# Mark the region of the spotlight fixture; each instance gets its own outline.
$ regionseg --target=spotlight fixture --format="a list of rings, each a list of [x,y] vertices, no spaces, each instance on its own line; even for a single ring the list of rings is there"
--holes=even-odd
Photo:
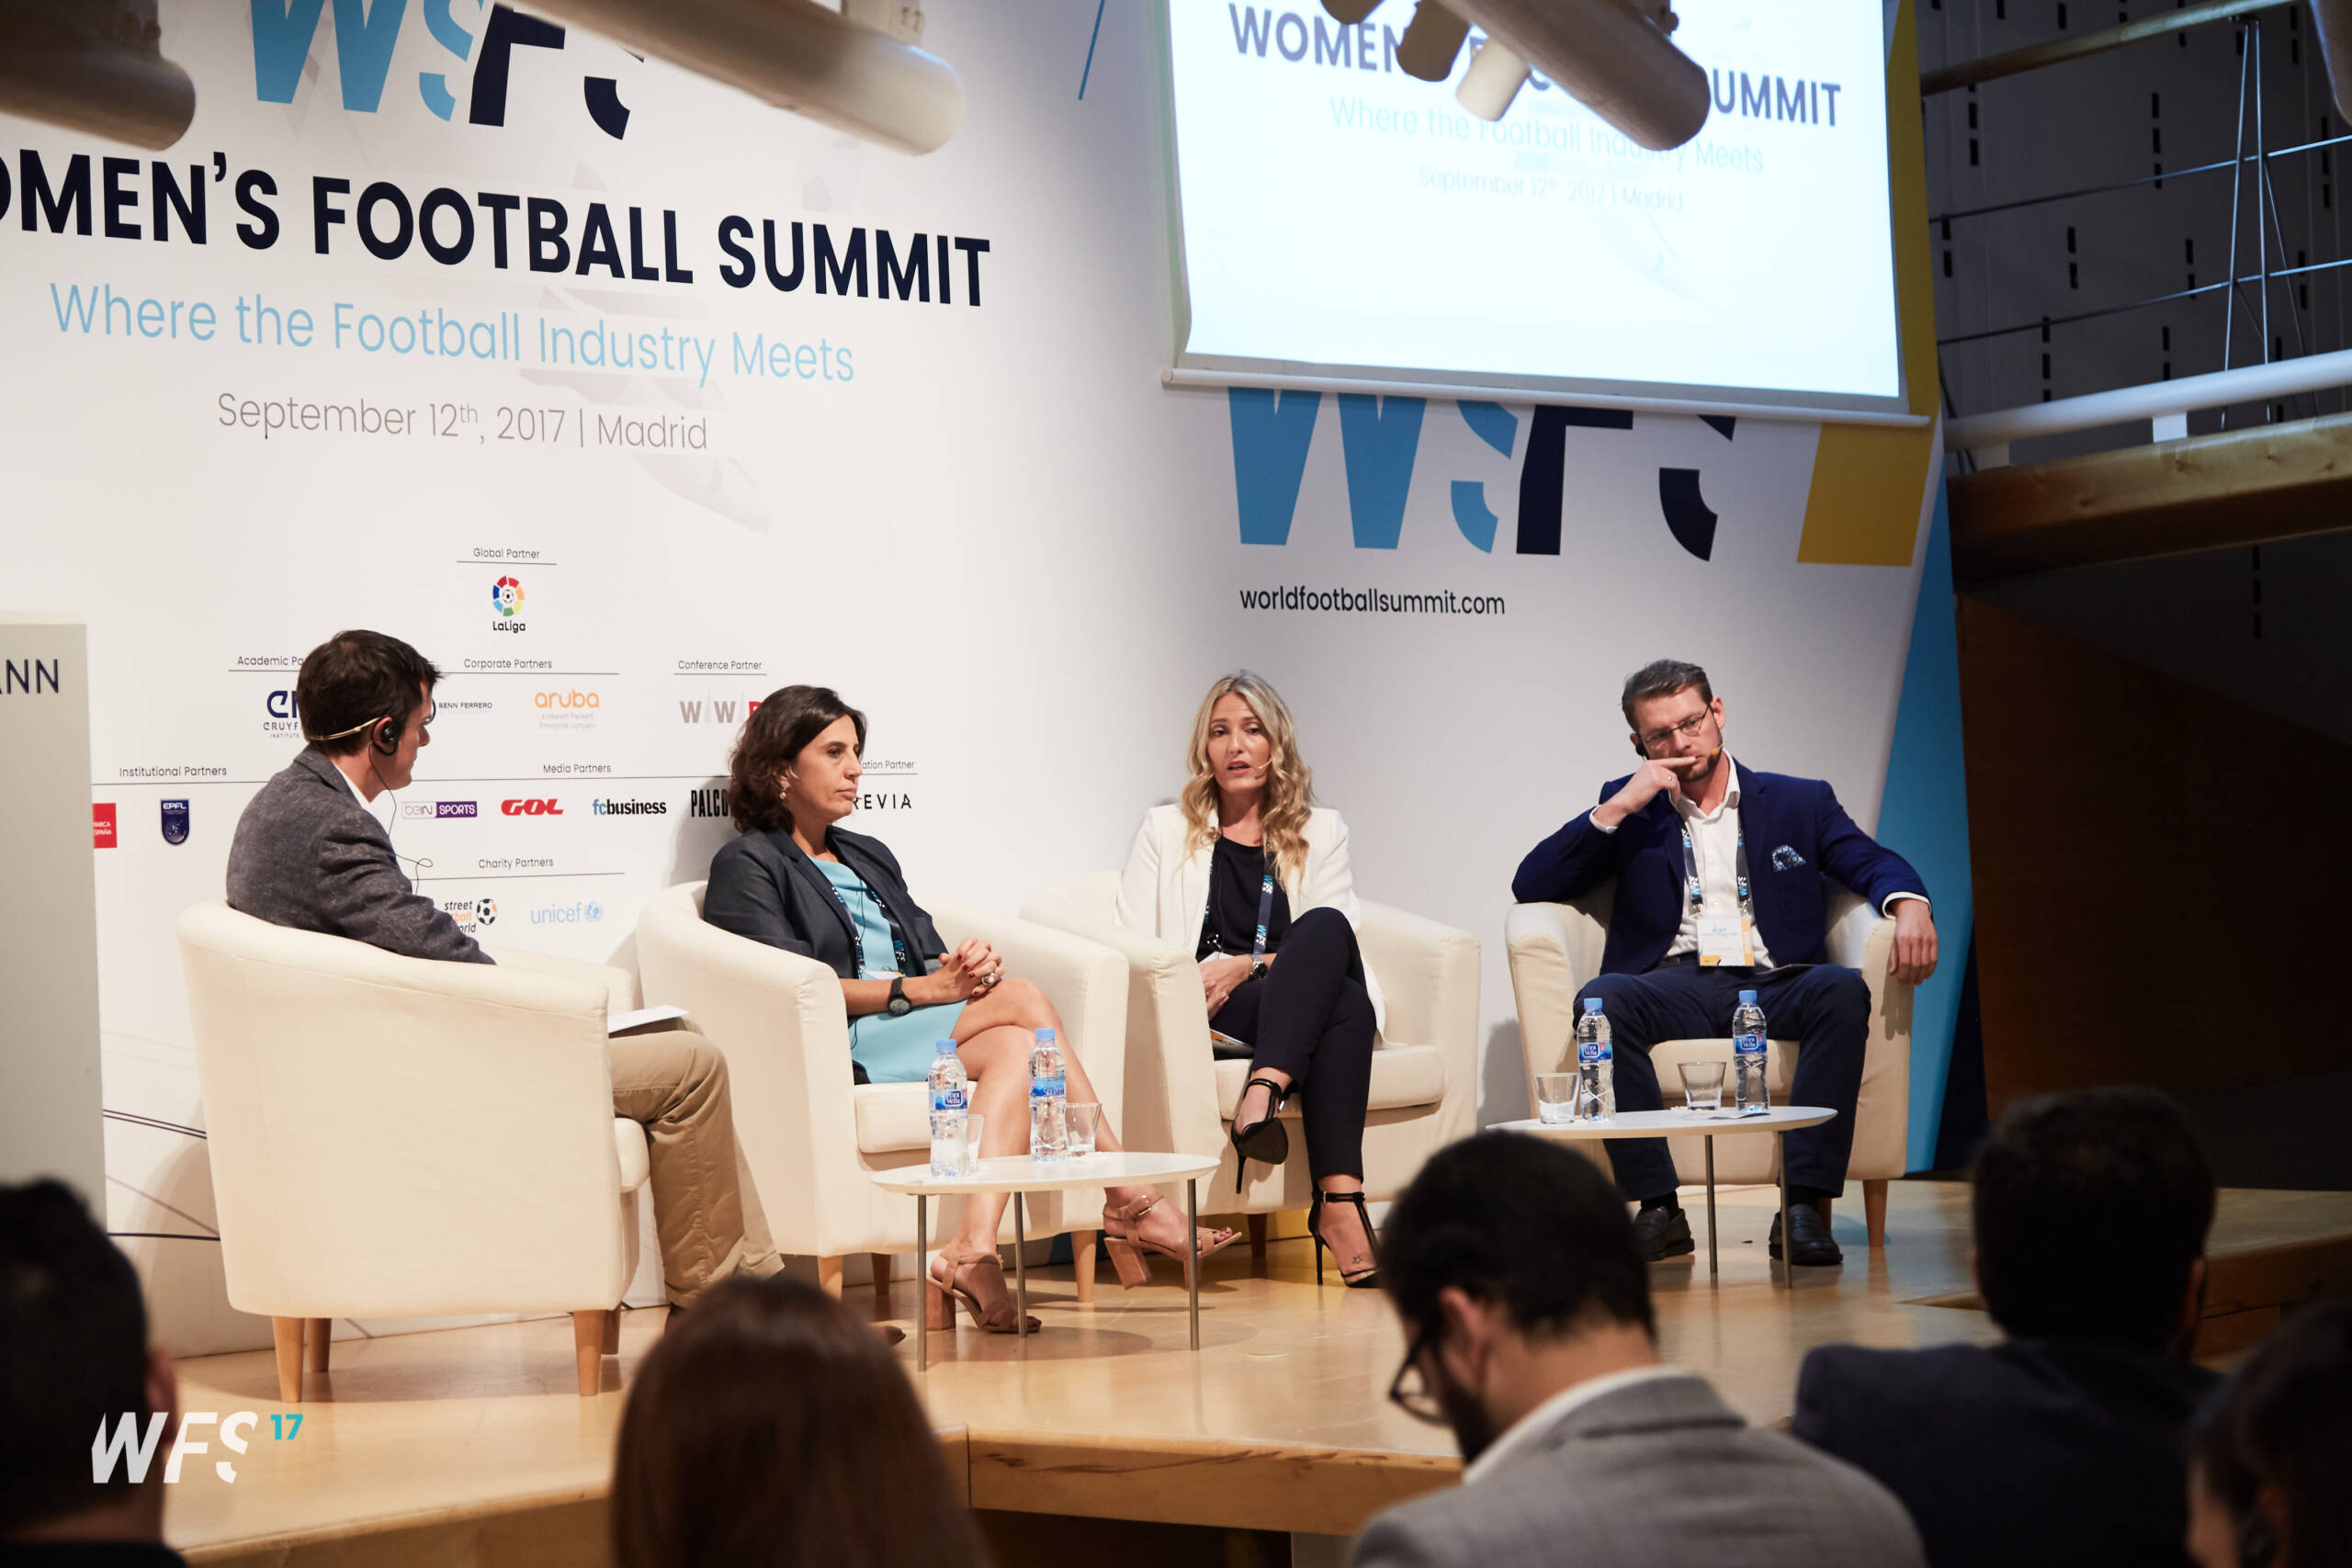
[[[1668,0],[1423,0],[1407,34],[1422,33],[1408,73],[1427,80],[1443,80],[1452,69],[1463,37],[1447,24],[1475,23],[1487,34],[1456,91],[1465,110],[1485,119],[1498,119],[1507,111],[1532,68],[1541,72],[1623,134],[1645,148],[1661,151],[1682,144],[1703,126],[1712,104],[1705,72],[1669,41],[1678,21]],[[1326,9],[1344,21],[1361,21],[1374,8],[1357,0],[1325,0]],[[1404,40],[1399,42],[1399,65],[1406,64]]]
[[[0,110],[155,150],[170,147],[185,133],[194,115],[196,89],[185,70],[161,54],[156,0],[7,0],[0,5]]]
[[[922,34],[922,6],[910,0],[854,0],[847,14],[805,0],[533,0],[532,10],[587,28],[634,50],[654,55],[863,139],[908,152],[929,152],[946,143],[960,123],[964,102],[960,82],[952,65],[911,43]]]

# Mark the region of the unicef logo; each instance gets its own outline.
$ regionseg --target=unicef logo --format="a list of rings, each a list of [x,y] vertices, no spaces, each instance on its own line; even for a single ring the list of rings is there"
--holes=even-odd
[[[592,899],[584,901],[582,908],[582,918],[585,922],[600,922],[604,914],[600,902]]]
[[[503,617],[511,617],[518,613],[524,597],[518,580],[510,576],[501,576],[492,589],[492,602],[496,612]]]

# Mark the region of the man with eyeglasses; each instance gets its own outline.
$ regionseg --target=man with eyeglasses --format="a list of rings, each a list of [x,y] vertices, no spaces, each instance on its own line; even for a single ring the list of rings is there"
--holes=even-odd
[[[373,630],[338,633],[307,655],[296,678],[296,706],[307,744],[289,764],[266,783],[241,814],[226,867],[229,906],[270,923],[354,940],[413,959],[478,964],[496,962],[430,899],[416,893],[396,859],[391,840],[368,803],[409,784],[435,712],[436,667],[411,645]],[[736,1143],[726,1061],[716,1047],[692,1030],[679,1027],[614,1040],[608,1046],[616,1115],[642,1122],[649,1139],[655,1214],[670,1303],[683,1309],[711,1286],[741,1271],[763,1276],[782,1270],[755,1189]]]
[[[1860,1472],[1781,1435],[1750,1427],[1702,1376],[1659,1362],[1645,1266],[1623,1205],[1593,1164],[1562,1147],[1520,1134],[1489,1132],[1440,1149],[1392,1206],[1383,1233],[1382,1281],[1410,1340],[1390,1397],[1419,1418],[1452,1426],[1465,1464],[1461,1485],[1376,1516],[1354,1547],[1353,1568],[1549,1568],[1557,1564],[1736,1564],[1742,1568],[1913,1568],[1924,1562],[1918,1537],[1895,1496]]]
[[[1937,937],[1922,879],[1909,864],[1860,830],[1824,781],[1752,771],[1733,759],[1724,746],[1724,706],[1699,665],[1661,659],[1629,676],[1620,700],[1642,767],[1603,786],[1599,806],[1577,817],[1525,856],[1512,885],[1517,902],[1560,902],[1616,884],[1600,973],[1577,998],[1599,998],[1611,1026],[1616,1104],[1627,1111],[1664,1108],[1650,1050],[1664,1040],[1728,1036],[1739,990],[1755,989],[1773,1037],[1798,1042],[1792,1102],[1837,1110],[1832,1121],[1786,1134],[1783,1146],[1791,1202],[1787,1260],[1801,1266],[1841,1263],[1826,1210],[1843,1190],[1864,1058],[1871,995],[1858,970],[1826,964],[1825,877],[1849,887],[1894,920],[1891,977],[1910,986],[1926,981],[1937,964]],[[1650,1261],[1694,1252],[1665,1139],[1611,1139],[1608,1147],[1623,1194],[1641,1204],[1634,1224]],[[1777,1215],[1769,1233],[1771,1257],[1784,1256]]]

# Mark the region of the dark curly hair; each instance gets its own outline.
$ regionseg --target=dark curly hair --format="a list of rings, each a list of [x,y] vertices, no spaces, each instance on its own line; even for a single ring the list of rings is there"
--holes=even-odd
[[[740,732],[729,761],[729,808],[733,823],[744,832],[789,827],[790,818],[783,798],[780,773],[826,728],[845,716],[853,721],[861,755],[867,735],[865,715],[847,705],[831,688],[797,684],[779,689],[757,705]]]

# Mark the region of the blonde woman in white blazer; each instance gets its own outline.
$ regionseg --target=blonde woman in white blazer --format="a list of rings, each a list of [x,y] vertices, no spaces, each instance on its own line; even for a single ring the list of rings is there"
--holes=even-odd
[[[1233,1120],[1232,1139],[1241,1157],[1278,1164],[1288,1156],[1288,1133],[1276,1112],[1293,1092],[1305,1094],[1301,1118],[1317,1192],[1308,1220],[1318,1251],[1329,1246],[1351,1288],[1377,1286],[1376,1257],[1363,1195],[1362,1145],[1374,1047],[1385,1014],[1378,984],[1361,956],[1354,931],[1361,912],[1350,871],[1347,829],[1336,811],[1313,806],[1311,772],[1300,758],[1288,707],[1263,679],[1244,670],[1216,681],[1199,707],[1188,752],[1190,775],[1178,801],[1148,810],[1125,864],[1117,905],[1120,924],[1194,948],[1212,1026],[1252,1049],[1252,1071]]]

